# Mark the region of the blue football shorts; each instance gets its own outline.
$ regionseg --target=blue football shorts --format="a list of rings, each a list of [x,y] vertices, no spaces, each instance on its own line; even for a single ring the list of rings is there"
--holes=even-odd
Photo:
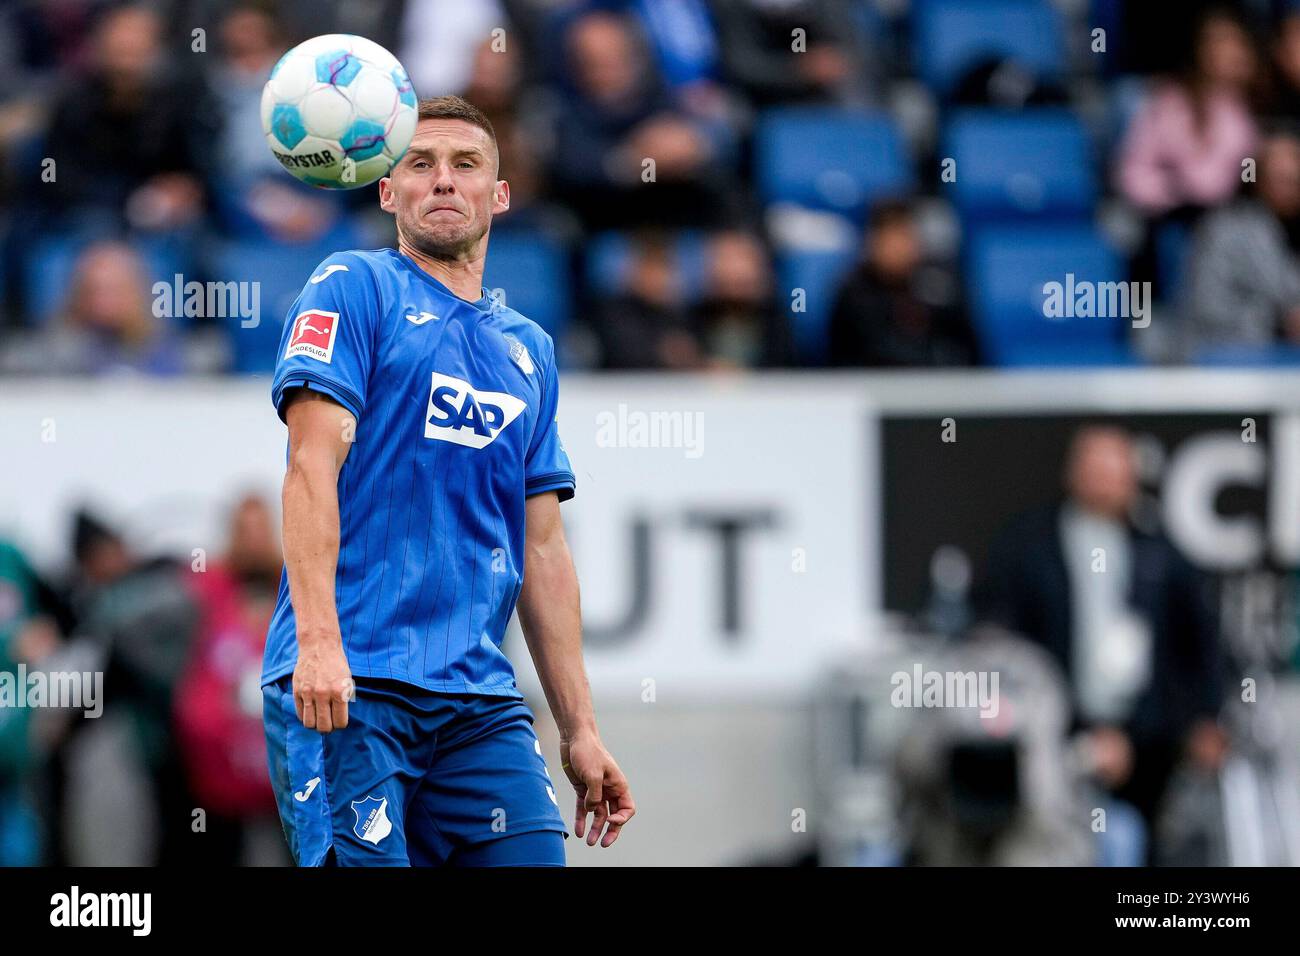
[[[263,713],[271,778],[283,827],[292,855],[299,866],[513,865],[564,866],[567,831],[559,811],[557,790],[547,770],[528,705],[514,698],[429,692],[402,682],[356,678],[356,699],[348,704],[349,726],[325,735],[302,725],[296,715],[290,675],[263,686]]]

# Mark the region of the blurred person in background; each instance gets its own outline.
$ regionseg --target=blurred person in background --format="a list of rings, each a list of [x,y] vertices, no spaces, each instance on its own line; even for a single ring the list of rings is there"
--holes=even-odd
[[[1188,350],[1209,346],[1269,346],[1279,341],[1300,346],[1300,137],[1289,133],[1268,136],[1260,151],[1256,183],[1246,185],[1241,199],[1208,215],[1198,229],[1187,274]]]
[[[106,11],[95,30],[93,54],[88,70],[74,79],[55,101],[46,135],[45,153],[56,162],[54,179],[34,190],[60,227],[113,229],[126,223],[137,229],[165,231],[192,225],[203,214],[206,183],[214,150],[216,112],[204,87],[170,71],[160,39],[162,25],[159,16],[148,6],[131,4]]]
[[[149,283],[141,257],[130,245],[115,240],[90,244],[83,252],[74,267],[66,310],[41,332],[11,336],[0,356],[0,371],[28,374],[101,375],[126,373],[166,376],[197,369],[203,359],[187,350],[185,341],[163,320],[154,315]]]
[[[1097,784],[1109,795],[1107,830],[1102,834],[1102,860],[1134,866],[1154,859],[1153,824],[1170,777],[1186,756],[1205,774],[1216,772],[1226,754],[1226,736],[1216,721],[1222,698],[1218,637],[1203,578],[1162,535],[1139,530],[1131,518],[1139,491],[1133,440],[1117,426],[1092,425],[1075,432],[1064,466],[1065,497],[1053,505],[1017,516],[994,541],[976,603],[979,615],[1041,644],[1061,666],[1073,696],[1073,727],[1079,734],[1080,751]]]
[[[33,732],[33,712],[25,706],[0,706],[0,866],[24,866],[37,864],[57,839],[58,814],[47,798],[44,762],[49,754]],[[0,538],[0,672],[11,676],[17,686],[18,665],[39,668],[59,646],[62,633],[71,621],[66,606],[13,543]]]
[[[83,0],[51,0],[40,2],[0,4],[0,276],[15,276],[22,270],[26,245],[46,225],[31,199],[32,170],[40,171],[46,152],[41,146],[51,100],[74,66],[88,35],[93,8],[104,5]],[[24,310],[22,283],[0,281],[0,327],[20,320]]]
[[[509,50],[513,31],[505,9],[499,0],[457,0],[453,4],[442,0],[406,0],[400,26],[401,42],[394,53],[406,68],[414,89],[422,96],[462,95],[479,105],[467,92],[482,44],[492,42],[494,29],[503,30],[500,40]]]
[[[1241,160],[1250,155],[1257,139],[1251,99],[1257,94],[1261,71],[1250,35],[1236,16],[1221,8],[1206,14],[1197,33],[1192,66],[1182,78],[1157,88],[1134,118],[1120,150],[1119,185],[1124,196],[1145,213],[1159,216],[1182,206],[1211,207],[1231,197],[1241,180]]]
[[[341,200],[287,177],[267,145],[261,118],[261,95],[272,69],[288,46],[282,26],[266,4],[246,2],[234,5],[222,15],[218,25],[217,56],[205,61],[213,64],[208,79],[219,115],[220,134],[215,143],[220,160],[212,172],[219,185],[213,191],[214,201],[230,229],[266,234],[285,242],[308,241],[319,237],[338,220]]]
[[[169,558],[138,559],[129,549],[121,535],[87,512],[79,511],[74,520],[73,546],[82,614],[78,625],[79,633],[98,644],[105,658],[103,685],[110,689],[103,712],[128,723],[137,761],[145,769],[159,831],[152,863],[167,864],[185,862],[192,847],[192,810],[200,805],[189,791],[176,738],[172,730],[173,693],[189,655],[199,621],[199,611],[186,583],[188,568]],[[129,830],[140,827],[141,806],[131,806],[132,819],[114,822]]]
[[[265,0],[266,4],[274,9],[278,19],[284,23],[292,45],[311,37],[331,33],[343,33],[363,36],[396,53],[399,45],[399,30],[408,0],[369,0],[359,3],[354,0]],[[229,0],[174,0],[180,3],[197,4],[212,12],[202,17],[183,20],[183,23],[213,21]]]
[[[795,363],[788,318],[780,311],[775,297],[773,268],[767,251],[759,237],[746,231],[732,230],[714,234],[708,238],[703,296],[693,309],[693,323],[706,366],[719,369],[784,367]]]
[[[659,79],[631,19],[615,13],[597,11],[578,16],[563,33],[566,61],[565,88],[554,106],[554,142],[551,177],[560,198],[572,206],[585,225],[593,229],[643,225],[709,225],[735,215],[735,198],[725,182],[725,168],[720,162],[728,132],[723,125],[706,122],[685,112]]]
[[[274,796],[266,770],[267,752],[261,717],[260,671],[268,626],[274,609],[282,561],[274,515],[265,499],[252,493],[242,498],[231,512],[228,549],[221,559],[193,569],[188,581],[200,614],[197,638],[174,695],[174,720],[192,794],[206,813],[206,832],[191,839],[186,859],[216,865],[237,865],[244,853],[249,824],[260,821],[278,821]]]
[[[1251,38],[1243,22],[1230,10],[1219,8],[1204,13],[1196,31],[1191,64],[1182,76],[1157,87],[1134,117],[1119,148],[1117,179],[1118,190],[1146,220],[1145,241],[1132,263],[1135,281],[1154,281],[1158,276],[1157,260],[1159,236],[1169,228],[1180,230],[1194,223],[1204,209],[1229,201],[1242,181],[1242,159],[1252,155],[1257,143],[1257,129],[1253,109],[1261,90],[1262,69]]]
[[[724,82],[721,46],[708,0],[625,0],[626,5],[637,18],[654,59],[656,70],[683,110],[692,117],[711,126],[724,134],[717,140],[720,147],[719,159],[730,164],[736,159],[733,135],[744,123],[743,112],[746,107],[738,93]]]
[[[520,227],[541,228],[558,237],[574,237],[579,227],[571,212],[548,199],[549,185],[546,178],[546,156],[553,145],[552,132],[544,120],[544,111],[538,91],[523,84],[523,52],[518,44],[508,44],[502,49],[495,49],[491,40],[484,40],[477,48],[465,96],[487,116],[496,133],[500,154],[500,169],[511,185],[511,208],[497,216],[494,228],[507,229]]]
[[[51,86],[57,82],[56,70],[71,59],[67,46],[79,41],[78,21],[84,21],[89,13],[85,4],[13,4],[0,8],[0,200],[10,201],[18,195],[19,165],[30,160],[36,136],[44,124],[44,117]],[[59,37],[51,35],[56,22],[65,35]]]
[[[211,68],[211,85],[224,120],[218,142],[221,173],[227,179],[243,179],[254,175],[281,171],[280,164],[265,144],[260,108],[261,94],[274,66],[288,45],[282,27],[265,5],[246,2],[232,5],[218,22],[215,64]]]
[[[864,52],[854,28],[855,20],[852,4],[835,0],[711,0],[717,25],[725,76],[756,107],[795,102],[832,102],[847,105],[864,105],[869,98],[865,80]],[[795,30],[802,30],[807,46],[801,51],[794,50]]]
[[[603,352],[603,366],[608,369],[698,369],[704,361],[703,351],[693,329],[689,310],[685,302],[684,281],[679,269],[672,235],[658,232],[642,232],[633,237],[627,276],[622,293],[597,306],[596,334]]]
[[[910,367],[971,365],[975,362],[977,351],[974,334],[958,302],[957,283],[938,268],[926,265],[923,245],[910,203],[889,199],[877,204],[872,210],[860,262],[843,281],[832,310],[829,327],[829,364],[842,367]]]
[[[30,776],[33,753],[30,729],[30,712],[27,707],[0,707],[0,867],[36,865],[40,860],[41,835],[39,821],[23,782]],[[12,626],[0,626],[0,672],[11,674],[16,673],[18,665],[25,662],[11,649],[14,642]],[[0,577],[0,585],[9,583]]]

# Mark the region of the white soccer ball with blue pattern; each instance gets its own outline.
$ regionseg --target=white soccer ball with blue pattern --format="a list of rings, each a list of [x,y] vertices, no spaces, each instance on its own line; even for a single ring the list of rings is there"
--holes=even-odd
[[[278,162],[292,175],[315,187],[346,190],[371,184],[387,174],[408,148],[417,124],[417,99],[405,69],[389,51],[363,36],[332,34],[311,38],[288,51],[275,66],[261,96],[261,116],[267,141]]]

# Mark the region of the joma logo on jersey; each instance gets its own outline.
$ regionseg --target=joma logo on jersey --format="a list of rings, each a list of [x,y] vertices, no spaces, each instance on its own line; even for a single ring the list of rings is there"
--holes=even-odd
[[[431,390],[426,414],[425,437],[479,449],[486,447],[527,407],[524,401],[508,393],[476,390],[465,381],[434,372],[432,376]]]

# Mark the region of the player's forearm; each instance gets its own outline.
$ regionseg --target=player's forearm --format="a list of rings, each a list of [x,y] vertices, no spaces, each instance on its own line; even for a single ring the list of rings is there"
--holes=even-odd
[[[526,560],[525,579],[518,607],[521,625],[551,711],[562,737],[570,740],[582,733],[596,733],[594,711],[582,657],[580,600],[578,580],[568,548],[562,538],[557,542],[530,546]]]
[[[335,600],[335,583],[339,546],[339,511],[337,493],[337,475],[329,462],[296,461],[291,459],[284,483],[283,496],[285,562],[300,648],[321,641],[338,639],[338,624]]]

